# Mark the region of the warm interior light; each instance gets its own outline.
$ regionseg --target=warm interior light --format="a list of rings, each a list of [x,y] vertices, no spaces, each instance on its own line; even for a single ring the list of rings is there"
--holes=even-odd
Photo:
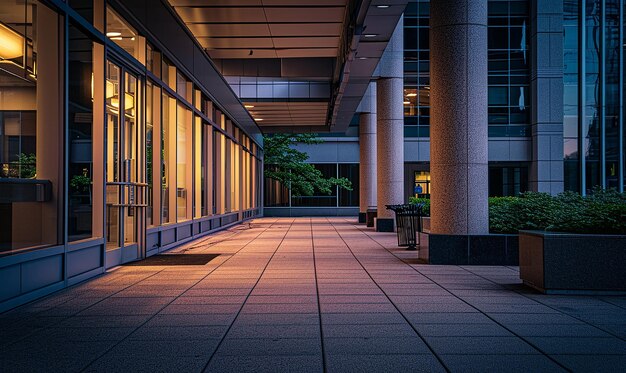
[[[121,36],[121,33],[119,32],[107,32],[106,35],[108,37],[117,37]]]
[[[404,101],[403,104],[405,105],[409,105],[412,103],[409,101]]]
[[[417,95],[417,93],[409,93],[408,92],[407,97],[416,97]]]
[[[244,107],[250,109],[250,108],[254,108],[254,106],[252,105],[244,105]]]
[[[10,60],[24,55],[24,39],[22,36],[0,22],[0,59]]]
[[[114,40],[122,40],[124,39],[120,36],[121,37],[112,37],[109,39]]]
[[[114,83],[108,80],[106,80],[106,99],[112,98],[116,94],[115,85]]]
[[[126,93],[125,94],[125,110],[129,110],[134,108],[135,105],[134,100],[134,96],[130,94]]]
[[[119,108],[119,99],[117,97],[113,97],[112,99],[111,97],[111,106],[115,108]]]
[[[263,119],[261,118],[253,118],[254,120],[258,122],[259,121],[263,121]]]

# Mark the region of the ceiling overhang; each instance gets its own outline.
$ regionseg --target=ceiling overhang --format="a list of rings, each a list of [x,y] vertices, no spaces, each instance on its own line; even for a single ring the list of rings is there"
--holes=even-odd
[[[287,132],[345,132],[370,81],[380,58],[409,0],[168,0],[176,12],[211,58],[264,132],[274,131]],[[302,91],[306,85],[310,91]],[[282,87],[288,86],[287,94]]]

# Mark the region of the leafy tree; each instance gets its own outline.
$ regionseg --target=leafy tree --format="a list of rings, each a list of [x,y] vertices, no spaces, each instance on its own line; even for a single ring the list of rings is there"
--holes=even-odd
[[[309,159],[307,154],[298,150],[292,146],[298,143],[307,144],[319,144],[324,141],[315,134],[274,134],[264,136],[264,160],[267,167],[264,172],[266,177],[277,181],[287,188],[291,190],[292,196],[310,196],[316,193],[331,195],[333,187],[337,186],[347,190],[352,190],[352,183],[346,178],[325,178],[320,170],[316,169],[313,165],[305,162]]]

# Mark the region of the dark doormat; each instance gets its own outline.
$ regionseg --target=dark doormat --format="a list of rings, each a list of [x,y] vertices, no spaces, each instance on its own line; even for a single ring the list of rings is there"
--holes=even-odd
[[[152,256],[140,261],[132,262],[124,265],[131,266],[168,266],[191,265],[205,265],[221,254],[162,254]]]

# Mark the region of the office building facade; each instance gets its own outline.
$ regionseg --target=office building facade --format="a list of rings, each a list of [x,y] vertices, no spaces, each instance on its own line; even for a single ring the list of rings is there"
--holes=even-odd
[[[222,78],[199,43],[190,35],[168,3],[135,1],[71,0],[65,1],[3,1],[0,7],[0,221],[0,311],[104,272],[108,268],[162,252],[181,243],[261,214],[262,141],[258,127]]]
[[[524,191],[540,191],[554,194],[566,190],[588,193],[595,187],[612,188],[624,191],[625,168],[623,104],[624,100],[624,1],[615,0],[553,1],[525,0],[488,0],[488,121],[489,196],[515,195]],[[430,175],[431,75],[430,0],[411,0],[407,5],[404,15],[404,197],[429,197],[431,192]],[[359,164],[359,117],[357,113],[346,133],[323,135],[326,144],[300,147],[310,155],[311,162],[325,168]],[[358,210],[358,202],[346,207],[338,197],[336,208],[328,207],[333,196],[312,196],[307,207],[302,206],[302,198],[288,198],[288,191],[277,192],[277,186],[266,180],[265,206],[266,214],[289,215],[311,214],[352,215]],[[359,178],[350,178],[354,186],[359,189]],[[274,195],[283,196],[279,201]]]

